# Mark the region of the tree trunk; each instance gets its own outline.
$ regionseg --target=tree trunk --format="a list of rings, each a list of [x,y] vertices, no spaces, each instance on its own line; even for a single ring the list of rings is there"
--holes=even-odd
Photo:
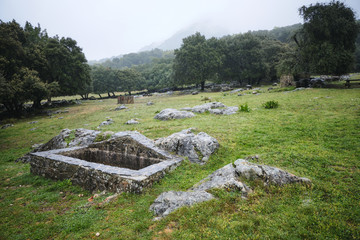
[[[131,97],[131,91],[128,92]]]
[[[100,94],[98,94],[101,100],[101,98],[102,98]]]
[[[33,109],[37,109],[41,108],[41,99],[37,99],[33,101],[33,103],[32,107]]]
[[[201,84],[201,91],[204,91],[205,87],[205,81],[202,81]]]

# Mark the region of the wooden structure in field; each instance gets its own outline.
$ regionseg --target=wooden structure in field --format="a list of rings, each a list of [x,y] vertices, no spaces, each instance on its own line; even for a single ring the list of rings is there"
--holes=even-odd
[[[118,96],[118,104],[133,104],[134,102],[134,96]]]

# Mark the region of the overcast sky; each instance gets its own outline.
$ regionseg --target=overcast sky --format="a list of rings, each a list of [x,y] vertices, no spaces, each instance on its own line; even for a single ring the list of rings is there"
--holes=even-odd
[[[309,0],[0,0],[0,19],[5,22],[14,19],[23,26],[27,20],[34,25],[40,24],[42,29],[46,29],[50,36],[70,37],[76,40],[89,61],[137,51],[143,47],[154,42],[160,42],[170,37],[178,31],[198,22],[208,22],[208,26],[218,26],[232,33],[245,32],[249,30],[272,29],[276,26],[280,27],[303,22],[298,13],[299,7],[317,2]],[[360,19],[360,0],[344,0],[345,4],[353,9],[356,13],[356,17]],[[331,2],[326,0],[319,2]]]

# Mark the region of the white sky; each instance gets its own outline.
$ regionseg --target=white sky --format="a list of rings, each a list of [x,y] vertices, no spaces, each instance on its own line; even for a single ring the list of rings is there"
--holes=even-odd
[[[238,33],[250,30],[271,29],[276,26],[280,27],[302,22],[297,10],[302,6],[317,2],[314,0],[96,0],[0,0],[0,19],[5,22],[14,19],[23,26],[27,20],[34,25],[40,24],[42,29],[46,29],[50,36],[70,37],[76,40],[89,61],[137,51],[141,48],[154,42],[160,42],[170,37],[176,32],[193,24],[199,22],[209,21],[210,26],[220,26],[226,29],[231,33]],[[356,13],[356,17],[360,18],[360,0],[344,0],[345,4],[353,9]],[[320,0],[320,2],[330,2],[330,0]]]

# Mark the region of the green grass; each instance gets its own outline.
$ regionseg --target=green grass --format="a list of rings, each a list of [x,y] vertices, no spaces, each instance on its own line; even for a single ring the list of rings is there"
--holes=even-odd
[[[133,105],[128,105],[129,110],[112,111],[116,106],[116,99],[85,101],[82,105],[70,106],[69,111],[52,118],[41,116],[18,120],[10,119],[14,127],[0,130],[0,224],[1,228],[0,239],[83,239],[96,238],[95,233],[100,232],[99,239],[360,239],[360,210],[359,206],[360,192],[360,89],[310,89],[296,92],[265,92],[258,95],[244,95],[216,93],[202,93],[196,95],[138,98]],[[46,142],[65,128],[82,128],[95,129],[107,116],[115,120],[112,125],[102,127],[102,131],[116,131],[135,130],[152,139],[163,137],[190,127],[196,128],[198,132],[203,131],[216,138],[221,146],[206,165],[200,166],[186,162],[142,194],[122,194],[114,201],[102,206],[98,205],[109,193],[94,200],[95,204],[89,204],[88,199],[93,195],[66,181],[58,182],[30,174],[28,164],[15,163],[14,160],[31,150],[33,144]],[[262,186],[256,182],[247,182],[256,189],[247,200],[243,200],[238,192],[229,192],[222,190],[212,190],[217,199],[187,208],[181,208],[159,222],[152,222],[153,215],[148,210],[155,198],[165,190],[184,191],[215,170],[237,159],[256,155],[260,155],[258,163],[275,166],[312,180],[312,187],[293,185],[282,187]],[[197,114],[195,118],[161,122],[154,119],[155,113],[165,108],[177,108],[190,107],[204,103],[203,98],[210,98],[230,106],[239,106],[247,104],[251,111],[228,116]],[[262,104],[270,100],[279,102],[278,108],[267,110]],[[140,119],[139,125],[124,125],[131,117]],[[152,106],[145,105],[149,101],[155,102]],[[30,120],[39,122],[29,125]],[[37,127],[35,131],[28,130]]]

